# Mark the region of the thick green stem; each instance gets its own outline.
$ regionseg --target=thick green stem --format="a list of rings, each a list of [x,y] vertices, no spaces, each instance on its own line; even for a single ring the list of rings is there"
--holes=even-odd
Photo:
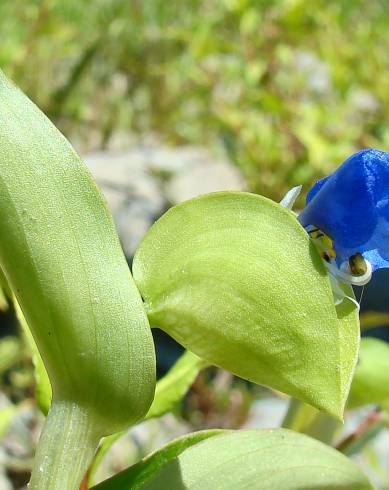
[[[282,428],[287,428],[298,432],[306,434],[328,444],[332,443],[336,432],[341,426],[340,422],[334,418],[324,413],[317,410],[309,405],[295,399],[291,399],[288,411],[282,424]]]
[[[85,474],[94,456],[100,437],[97,433],[98,426],[91,416],[90,411],[70,401],[54,401],[48,415],[37,449],[29,490],[78,490]]]

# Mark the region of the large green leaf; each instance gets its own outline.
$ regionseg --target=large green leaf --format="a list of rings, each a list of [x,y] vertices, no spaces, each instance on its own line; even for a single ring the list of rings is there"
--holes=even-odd
[[[134,278],[142,294],[151,324],[164,330],[183,345],[211,363],[229,370],[240,376],[290,394],[341,418],[356,361],[359,341],[358,315],[355,306],[346,298],[337,311],[334,304],[330,283],[319,255],[293,214],[279,205],[265,198],[249,193],[225,192],[206,195],[170,209],[149,231],[135,255],[133,267]]]
[[[122,430],[143,417],[150,407],[155,387],[155,364],[154,347],[146,314],[138,291],[133,281],[123,254],[114,224],[105,202],[87,168],[64,137],[34,104],[0,72],[0,264],[31,330],[53,386],[54,399],[76,404],[88,410],[88,415],[99,419],[96,425],[101,436]]]
[[[93,488],[101,490],[123,490],[127,489],[136,490],[142,487],[145,482],[151,478],[165,465],[171,460],[176,457],[188,448],[208,438],[216,436],[228,432],[223,430],[216,429],[212,430],[201,431],[183,436],[176,439],[157,451],[146,457],[138,463],[107,480]]]
[[[332,448],[305,435],[282,429],[274,430],[253,430],[229,432],[212,437],[185,448],[184,442],[185,438],[181,438],[183,449],[174,454],[168,445],[149,458],[96,487],[96,490],[136,490],[141,488],[146,490],[234,490],[247,488],[262,490],[312,490],[316,489],[337,490],[369,490],[373,488],[366,477],[353,462]],[[157,464],[152,460],[157,458]],[[194,435],[184,436],[190,438]]]
[[[0,265],[27,321],[48,373],[53,389],[53,400],[37,449],[29,488],[65,488],[69,490],[78,488],[101,437],[126,429],[146,414],[151,404],[155,388],[155,357],[152,337],[140,294],[131,277],[112,218],[101,195],[88,170],[63,136],[31,101],[12,84],[0,71]]]
[[[373,338],[363,338],[361,341],[360,355],[352,385],[348,402],[348,406],[351,408],[367,404],[380,404],[389,410],[389,345],[385,342],[381,340]]]

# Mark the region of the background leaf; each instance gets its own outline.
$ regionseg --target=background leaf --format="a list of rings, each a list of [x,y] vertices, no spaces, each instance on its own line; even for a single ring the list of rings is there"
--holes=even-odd
[[[381,340],[373,338],[362,338],[361,342],[359,358],[348,401],[348,407],[351,408],[367,404],[378,404],[389,410],[389,347],[387,343]]]
[[[0,311],[6,311],[8,307],[8,304],[6,296],[0,284]]]
[[[281,429],[274,430],[253,430],[229,432],[208,439],[184,449],[173,455],[174,443],[165,447],[146,460],[97,486],[96,490],[131,490],[140,488],[151,490],[171,489],[178,490],[208,490],[212,488],[220,490],[232,490],[245,488],[267,490],[281,489],[286,490],[318,489],[369,490],[373,488],[366,477],[353,462],[332,448],[304,435]],[[194,435],[181,437],[183,446],[184,440]],[[154,465],[153,456],[159,462]]]
[[[188,448],[208,438],[220,435],[228,431],[215,429],[213,430],[201,431],[194,433],[185,435],[173,441],[166,445],[161,449],[153,453],[134,465],[120,473],[105,481],[93,488],[101,490],[123,490],[127,489],[135,490],[143,487],[144,483],[151,478],[165,465],[171,460],[176,457]]]
[[[35,387],[35,394],[37,405],[44,415],[47,415],[51,404],[52,396],[52,390],[49,378],[42,359],[26,320],[15,297],[13,297],[13,303],[17,318],[24,334],[26,341],[32,353],[32,360],[34,365]]]
[[[145,418],[146,420],[155,417],[159,417],[168,412],[172,411],[187,392],[200,371],[202,369],[208,365],[208,363],[189,351],[187,351],[181,356],[175,364],[163,378],[157,382],[155,396],[152,404]]]
[[[271,201],[260,196],[246,193],[229,192],[206,195],[170,209],[149,231],[135,255],[133,267],[134,278],[143,296],[151,325],[163,329],[180,343],[211,363],[229,370],[242,377],[275,388],[305,401],[338,417],[342,414],[356,360],[359,340],[358,316],[354,305],[346,299],[337,312],[334,305],[330,284],[320,258],[305,232],[292,213]]]
[[[23,353],[20,340],[14,336],[8,336],[0,339],[0,374],[2,374],[17,362],[23,359]]]
[[[1,408],[0,413],[0,440],[5,436],[10,426],[15,415],[19,412],[20,408],[21,407],[13,404],[8,405],[8,406]]]
[[[389,314],[384,312],[368,311],[366,312],[362,312],[360,315],[361,330],[366,332],[366,330],[383,326],[389,326]]]

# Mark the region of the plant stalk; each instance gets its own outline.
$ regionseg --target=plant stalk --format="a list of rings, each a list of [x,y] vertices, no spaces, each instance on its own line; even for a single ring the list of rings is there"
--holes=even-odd
[[[281,427],[293,430],[297,432],[303,433],[319,440],[327,444],[331,445],[337,431],[342,425],[338,420],[298,400],[292,398],[286,415]]]
[[[100,437],[97,424],[89,410],[70,401],[53,401],[40,438],[35,458],[29,490],[78,490],[95,453]]]
[[[355,430],[344,439],[337,444],[336,449],[348,456],[361,452],[367,444],[379,434],[385,427],[382,413],[377,407],[367,416]]]

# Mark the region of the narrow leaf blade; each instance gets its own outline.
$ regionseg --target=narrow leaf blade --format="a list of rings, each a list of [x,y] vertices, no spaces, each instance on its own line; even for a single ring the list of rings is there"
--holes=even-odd
[[[218,436],[226,431],[216,429],[212,430],[201,431],[183,436],[171,442],[159,450],[146,457],[138,463],[93,488],[97,490],[123,490],[127,489],[136,490],[142,488],[143,484],[152,477],[171,460],[175,458],[186,449],[210,437]]]

